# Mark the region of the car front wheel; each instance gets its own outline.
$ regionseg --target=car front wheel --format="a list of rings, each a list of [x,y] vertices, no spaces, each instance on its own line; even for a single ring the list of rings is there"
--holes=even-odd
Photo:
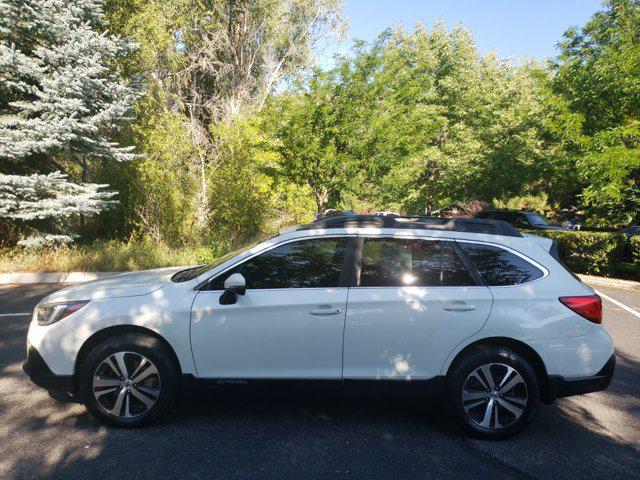
[[[178,372],[170,354],[160,341],[153,337],[136,334],[128,334],[107,339],[96,346],[83,361],[80,372],[80,387],[85,405],[92,415],[102,422],[115,427],[136,427],[148,424],[158,419],[171,407],[176,397],[178,381]]]
[[[469,353],[454,369],[449,378],[447,392],[448,404],[460,424],[468,431],[480,437],[495,439],[510,437],[522,431],[534,418],[538,408],[540,393],[539,383],[534,370],[525,357],[508,349],[491,347],[492,348],[479,348]]]

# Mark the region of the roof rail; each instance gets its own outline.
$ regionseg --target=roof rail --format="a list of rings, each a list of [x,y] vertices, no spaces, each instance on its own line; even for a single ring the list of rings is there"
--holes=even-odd
[[[524,236],[510,224],[504,221],[473,218],[447,218],[420,216],[387,216],[358,215],[354,216],[343,216],[333,217],[317,221],[300,227],[296,230],[308,230],[342,228],[363,228],[367,227],[380,228],[411,229],[422,229],[476,233],[520,237]]]

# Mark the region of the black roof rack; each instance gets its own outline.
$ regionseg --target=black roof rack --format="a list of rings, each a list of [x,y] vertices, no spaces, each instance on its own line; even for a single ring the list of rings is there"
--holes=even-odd
[[[421,216],[387,216],[357,215],[355,216],[341,216],[324,219],[298,228],[298,230],[308,230],[342,228],[362,228],[367,227],[405,229],[422,229],[465,232],[520,237],[524,236],[510,224],[504,221],[473,218],[445,218]]]

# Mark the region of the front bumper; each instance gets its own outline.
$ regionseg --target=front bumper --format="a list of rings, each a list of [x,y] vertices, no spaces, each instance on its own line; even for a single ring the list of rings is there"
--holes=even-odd
[[[568,378],[558,375],[549,375],[550,395],[552,399],[582,394],[599,391],[606,389],[611,382],[615,369],[616,360],[614,355],[612,355],[600,371],[593,376],[573,378]]]
[[[61,375],[57,375],[53,373],[40,354],[33,346],[29,346],[27,353],[27,358],[23,365],[23,369],[30,378],[32,382],[39,386],[49,390],[61,391],[73,393],[75,389],[73,376]]]

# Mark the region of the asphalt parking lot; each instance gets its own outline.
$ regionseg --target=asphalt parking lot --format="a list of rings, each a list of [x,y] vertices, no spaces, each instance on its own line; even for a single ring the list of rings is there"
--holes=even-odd
[[[195,390],[187,392],[162,424],[139,430],[112,430],[97,423],[80,405],[55,401],[43,390],[32,384],[20,369],[24,358],[28,316],[7,314],[30,312],[40,298],[61,287],[57,285],[0,286],[0,479],[79,478],[96,480],[106,478],[395,478],[555,478],[640,478],[640,318],[605,300],[605,326],[616,342],[617,370],[608,391],[559,400],[554,406],[542,406],[535,423],[520,436],[506,441],[492,442],[469,439],[451,426],[437,400],[331,393],[318,395],[301,392],[259,392]],[[599,291],[640,312],[640,291],[598,286]]]

